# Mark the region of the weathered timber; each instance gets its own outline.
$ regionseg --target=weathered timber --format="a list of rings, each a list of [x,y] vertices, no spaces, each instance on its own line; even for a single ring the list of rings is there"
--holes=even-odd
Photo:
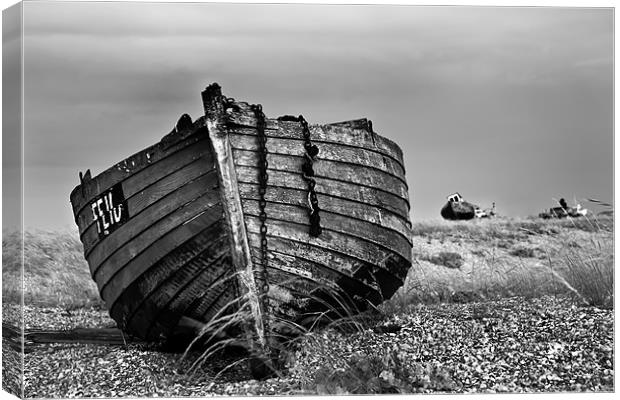
[[[323,211],[375,224],[384,228],[398,232],[411,243],[410,233],[411,231],[411,224],[404,218],[391,211],[383,209],[377,205],[369,204],[323,194],[318,194],[317,197]],[[287,204],[303,207],[308,207],[307,191],[298,189],[292,189],[277,187],[271,187],[264,197],[267,202]],[[256,184],[239,183],[239,189],[242,200],[258,200]]]
[[[394,260],[386,260],[381,267],[335,250],[327,250],[317,246],[284,239],[274,236],[269,236],[270,247],[276,247],[272,254],[279,260],[287,260],[286,256],[295,260],[294,265],[308,267],[307,263],[311,263],[322,269],[326,273],[332,275],[332,280],[335,285],[342,289],[341,282],[349,281],[354,283],[346,289],[352,293],[361,291],[378,290],[384,300],[390,298],[404,282],[404,278],[400,278],[402,271],[409,268],[409,262],[401,258]],[[254,247],[258,242],[258,235],[250,234],[250,241]],[[310,269],[310,277],[304,279],[316,280],[316,270]],[[274,283],[270,277],[270,285]],[[333,264],[337,260],[340,264]],[[329,284],[324,287],[329,288]]]
[[[24,331],[24,339],[27,345],[34,344],[46,344],[59,343],[82,344],[115,345],[125,345],[128,343],[140,343],[142,340],[130,335],[125,335],[119,328],[76,328],[67,330],[43,330],[33,329]],[[3,335],[5,333],[3,324]]]
[[[291,222],[279,221],[273,221],[269,226],[268,238],[275,237],[289,240],[289,246],[295,247],[299,244],[308,244],[326,251],[333,251],[343,255],[348,255],[358,260],[362,263],[367,263],[384,269],[384,264],[387,259],[392,258],[397,260],[405,264],[409,262],[406,258],[389,251],[382,247],[373,243],[336,232],[326,230],[326,234],[318,237],[313,237],[308,241],[307,226]],[[259,234],[258,219],[251,216],[247,216],[246,221],[250,235],[250,240],[254,246],[255,236]],[[397,276],[398,271],[387,271]],[[347,268],[346,264],[341,268]]]
[[[324,160],[337,161],[352,164],[376,168],[382,171],[404,180],[405,174],[403,167],[396,161],[392,158],[374,150],[365,148],[322,142],[320,146],[319,159]],[[286,138],[275,136],[268,137],[270,154],[301,156],[304,154],[303,142],[303,138]],[[256,136],[256,129],[248,128],[238,128],[230,132],[230,136],[232,147],[237,150],[256,150],[256,146],[252,138]]]
[[[147,324],[141,324],[143,331],[139,330],[138,333],[145,333],[145,337],[148,337],[153,325],[165,319],[161,317],[163,310],[169,310],[175,315],[180,316],[185,315],[192,318],[202,320],[203,316],[189,315],[187,309],[190,303],[195,299],[198,294],[192,289],[196,286],[192,284],[202,277],[206,285],[211,280],[216,280],[221,277],[222,281],[231,276],[230,267],[222,262],[227,261],[228,251],[220,251],[219,254],[215,253],[209,255],[203,259],[199,259],[181,266],[175,275],[167,282],[166,287],[153,293],[148,299],[149,304],[156,310],[152,313],[144,313],[150,316],[150,322]],[[220,285],[228,290],[231,283],[229,279],[226,286]],[[214,290],[218,286],[213,286],[210,290]]]
[[[383,228],[367,222],[345,217],[322,210],[322,216],[321,223],[323,228],[327,230],[340,233],[356,239],[360,239],[395,251],[404,258],[410,260],[411,258],[411,245],[409,241],[398,233],[394,231]],[[268,226],[277,221],[287,222],[286,221],[308,226],[307,210],[299,206],[287,205],[279,203],[267,203],[266,210],[268,217],[267,222]],[[258,201],[253,200],[243,200],[244,214],[247,216],[259,217]]]
[[[376,282],[369,280],[364,281],[364,279],[356,276],[356,272],[363,268],[361,263],[353,259],[345,260],[352,265],[350,273],[338,269],[338,266],[327,264],[315,259],[311,260],[303,258],[303,254],[298,251],[287,249],[288,253],[296,254],[292,256],[283,252],[275,250],[271,251],[269,257],[269,268],[280,271],[278,275],[269,274],[270,287],[275,285],[291,289],[296,290],[300,287],[309,292],[321,289],[323,290],[336,292],[343,289],[339,282],[350,282],[349,286],[356,286],[357,290],[366,292],[373,291],[380,295],[380,289]]]
[[[198,157],[207,153],[195,153],[205,148],[197,143],[207,139],[198,135],[193,135],[171,147],[165,148],[159,143],[144,150],[132,156],[103,172],[95,178],[85,182],[72,191],[71,198],[74,214],[76,215],[94,199],[98,194],[119,182],[133,177],[146,168],[154,172],[153,167],[160,171],[170,171],[179,167],[178,162],[173,160],[169,156],[176,155],[180,158],[185,159],[189,162],[194,157]]]
[[[263,289],[258,286],[254,279],[255,274],[250,252],[244,220],[241,202],[237,185],[238,183],[230,141],[225,122],[226,116],[223,104],[224,100],[219,85],[215,84],[208,87],[202,94],[203,105],[205,112],[206,123],[211,141],[212,147],[218,162],[218,170],[220,181],[220,192],[226,220],[228,224],[232,250],[231,254],[233,267],[237,273],[245,273],[248,278],[243,281],[240,289],[251,298],[249,302],[251,307],[254,320],[252,326],[257,336],[258,344],[262,350],[266,351],[266,338],[263,306],[261,296]],[[247,330],[246,336],[251,337],[253,333]]]
[[[151,317],[146,310],[141,309],[150,296],[161,288],[166,286],[168,282],[177,272],[181,266],[192,263],[197,259],[204,260],[206,265],[210,265],[208,261],[203,258],[206,254],[210,254],[210,249],[228,251],[227,243],[228,237],[217,234],[224,229],[223,222],[220,220],[206,227],[200,232],[183,243],[158,262],[154,264],[135,279],[118,297],[109,309],[112,317],[116,320],[120,320],[127,324],[141,324],[142,319]],[[143,314],[138,321],[134,321],[134,314]]]
[[[188,312],[189,306],[200,293],[196,292],[196,287],[199,283],[205,286],[211,280],[225,279],[231,277],[229,254],[227,251],[222,251],[218,254],[208,254],[180,267],[166,285],[151,293],[141,305],[139,310],[133,316],[133,321],[136,333],[142,337],[151,337],[156,338],[158,333],[162,331],[161,327],[166,326],[168,331],[173,331],[181,316],[186,316],[197,321],[208,321],[204,315],[198,315]],[[229,291],[235,292],[234,281],[229,279],[225,281],[227,285],[218,285]],[[209,289],[213,290],[219,286],[214,285]],[[158,329],[152,329],[158,325]],[[201,277],[204,281],[200,281]]]
[[[402,152],[397,145],[385,138],[375,133],[367,131],[366,129],[352,129],[337,125],[314,125],[310,127],[312,141],[318,143],[323,142],[341,144],[374,150],[392,158],[404,167]],[[288,121],[280,121],[273,119],[266,119],[266,126],[268,137],[272,136],[292,138],[297,138],[301,137],[301,128],[299,123]],[[228,124],[235,129],[239,126],[243,127],[256,128],[256,118],[252,115],[248,113],[233,113],[228,115]]]
[[[154,239],[165,232],[167,226],[185,222],[183,218],[192,218],[191,206],[200,207],[202,202],[213,206],[220,201],[216,190],[208,190],[217,186],[217,177],[215,172],[210,172],[171,193],[161,201],[154,202],[147,208],[135,214],[132,220],[132,224],[125,224],[113,232],[103,241],[89,250],[85,250],[86,256],[92,266],[98,266],[122,247],[132,242],[138,237],[142,237]],[[187,207],[184,213],[178,212]],[[203,212],[201,210],[194,213]]]
[[[205,227],[221,218],[221,207],[215,206],[213,212],[206,212],[189,221],[181,224],[170,230],[166,234],[149,241],[140,251],[131,257],[132,253],[123,254],[122,260],[130,260],[117,266],[111,258],[106,267],[101,269],[100,275],[95,277],[100,287],[100,294],[107,304],[111,305],[122,291],[138,276],[156,262],[160,260],[186,240],[199,232]],[[204,207],[206,211],[209,207]]]
[[[158,143],[143,150],[94,177],[86,172],[71,194],[72,207],[91,272],[113,318],[123,330],[151,341],[194,334],[215,316],[249,305],[251,318],[241,325],[251,351],[269,355],[273,339],[288,322],[312,324],[312,319],[326,310],[325,303],[341,307],[340,299],[351,306],[329,316],[350,315],[389,298],[403,283],[411,263],[411,238],[410,207],[402,152],[396,144],[374,132],[370,120],[360,119],[310,127],[309,137],[300,122],[265,118],[263,123],[261,108],[224,97],[216,83],[201,93],[205,115],[194,122],[184,114],[171,132]],[[316,185],[311,189],[302,175],[306,146],[316,145],[319,151],[312,164]],[[317,238],[309,236],[309,199],[318,207],[322,231]],[[268,175],[265,191],[260,183]],[[264,153],[268,165],[260,164]]]
[[[353,187],[360,185],[377,188],[397,196],[408,201],[408,195],[407,188],[403,180],[392,175],[370,167],[320,159],[313,163],[313,167],[315,175],[314,178],[318,180],[321,178],[344,181]],[[269,164],[268,172],[275,171],[301,171],[304,160],[302,157],[273,154],[269,153],[266,158]],[[233,152],[237,166],[255,167],[258,163],[258,153],[252,151],[240,150],[236,150]]]
[[[151,225],[141,231],[129,240],[120,246],[115,248],[113,252],[107,254],[101,253],[104,258],[99,260],[94,258],[98,254],[92,254],[88,259],[89,263],[93,269],[93,275],[96,281],[105,285],[109,278],[125,265],[130,260],[135,258],[153,245],[159,239],[166,236],[171,232],[197,217],[203,216],[209,208],[214,210],[208,213],[209,222],[212,222],[222,215],[217,216],[217,211],[221,213],[221,205],[218,198],[213,198],[213,193],[208,193],[198,197],[178,208],[176,212],[172,213],[152,222]]]
[[[194,162],[157,182],[145,188],[141,191],[133,195],[126,200],[130,215],[136,220],[135,224],[145,223],[138,221],[145,214],[150,221],[156,219],[173,211],[186,203],[188,199],[196,198],[202,193],[209,191],[217,191],[217,178],[215,170],[205,169],[201,162]],[[84,232],[81,238],[84,245],[85,256],[88,257],[94,246],[101,241],[96,225],[93,221],[86,228],[81,228]],[[107,239],[111,239],[126,231],[131,231],[130,236],[141,229],[134,227],[129,227],[135,223],[128,226],[124,225],[109,235]],[[93,219],[90,215],[91,222]]]
[[[409,204],[405,199],[393,194],[379,188],[364,186],[355,186],[343,181],[334,180],[326,178],[317,178],[316,193],[326,195],[347,199],[374,206],[379,207],[392,212],[400,216],[404,219],[408,219],[409,209]],[[304,182],[299,173],[271,170],[269,176],[269,180],[267,194],[275,187],[303,190],[307,190],[307,184]],[[240,183],[254,184],[259,169],[253,167],[239,166],[237,169],[237,175]]]

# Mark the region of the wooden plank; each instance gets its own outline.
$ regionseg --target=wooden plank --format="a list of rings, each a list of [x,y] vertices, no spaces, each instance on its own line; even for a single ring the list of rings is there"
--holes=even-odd
[[[178,246],[165,257],[156,262],[135,279],[116,299],[109,308],[111,317],[123,326],[132,322],[134,314],[150,296],[156,290],[167,282],[178,270],[179,266],[191,262],[199,257],[209,248],[220,248],[224,251],[228,251],[228,239],[224,233],[223,221],[219,220],[205,227],[201,231]]]
[[[203,296],[212,289],[221,285],[228,286],[232,284],[236,284],[236,277],[231,273],[232,266],[229,252],[227,250],[224,257],[216,254],[209,268],[205,269],[190,282],[185,286],[183,295],[172,298],[169,307],[172,309],[178,310],[183,314],[196,319],[201,319],[203,315],[192,315],[186,312],[192,302],[196,299]]]
[[[230,276],[232,268],[228,249],[217,252],[211,252],[180,267],[176,273],[163,285],[150,295],[145,302],[157,311],[153,313],[142,313],[146,318],[141,320],[139,311],[133,321],[138,331],[139,336],[144,337],[156,336],[158,332],[152,332],[152,328],[163,319],[164,313],[173,313],[177,315],[184,315],[184,311],[188,308],[198,295],[197,291],[187,290],[196,287],[195,282],[211,283],[223,274]]]
[[[161,224],[166,228],[147,231],[122,248],[106,261],[96,273],[95,278],[100,288],[101,297],[105,300],[107,304],[111,305],[124,289],[147,269],[164,257],[178,246],[210,224],[222,218],[222,208],[220,204],[214,205],[199,202],[182,208],[178,213],[174,214],[174,223]]]
[[[25,332],[25,340],[31,342],[40,344],[59,343],[90,344],[119,345],[123,345],[127,343],[134,343],[141,342],[129,335],[125,335],[119,328],[75,328],[67,330],[29,330]]]
[[[121,246],[130,241],[147,229],[156,222],[175,212],[185,204],[199,198],[203,201],[214,203],[220,199],[216,188],[218,183],[216,171],[209,172],[161,197],[147,207],[136,209],[134,214],[130,212],[131,219],[100,241],[96,226],[92,227],[88,236],[83,237],[85,255],[94,268],[112,254]],[[145,191],[143,196],[150,196],[153,194]]]
[[[325,265],[331,265],[349,276],[353,276],[358,269],[367,264],[386,269],[386,260],[393,258],[411,265],[411,263],[394,252],[385,249],[372,243],[335,232],[326,230],[318,237],[309,237],[306,226],[289,222],[275,221],[268,226],[268,247],[284,253],[290,254],[286,247],[290,247],[302,258],[319,262]],[[250,243],[257,248],[260,240],[258,226],[258,218],[249,217],[245,219],[248,228]],[[395,279],[402,279],[406,276],[407,270],[402,271],[388,271],[394,274]],[[337,258],[339,262],[328,261]],[[280,245],[284,247],[272,247]]]
[[[397,232],[389,230],[367,222],[345,217],[322,210],[321,211],[321,225],[324,231],[338,232],[356,239],[363,239],[364,242],[369,242],[399,254],[404,258],[411,261],[412,248],[411,243]],[[279,221],[284,222],[286,221],[305,226],[306,232],[309,232],[309,227],[308,210],[297,206],[271,202],[266,205],[265,210],[267,217],[266,223],[269,230],[272,222]],[[258,218],[260,213],[259,210],[258,201],[252,200],[242,200],[246,220],[249,215]]]
[[[407,239],[409,243],[412,243],[411,234],[411,226],[409,222],[402,217],[392,212],[376,206],[322,194],[318,194],[317,198],[322,211],[324,211],[368,222],[397,232]],[[307,190],[289,189],[278,187],[270,187],[265,196],[266,201],[293,205],[304,207],[308,207],[308,194]],[[242,200],[258,200],[258,185],[242,183],[239,183],[239,189]]]
[[[179,168],[174,169],[163,175],[160,180],[143,187],[138,192],[136,187],[130,195],[125,193],[125,200],[128,206],[129,216],[133,217],[148,205],[156,201],[167,194],[171,191],[211,171],[215,170],[205,157],[193,161],[190,157],[189,161],[185,160],[179,162]],[[78,216],[76,221],[80,230],[83,243],[92,243],[85,240],[85,236],[90,234],[89,230],[95,225],[92,212],[88,206]]]
[[[168,159],[171,156],[175,155],[175,159],[189,152],[193,152],[195,148],[208,150],[206,135],[196,132],[196,134],[191,134],[180,141],[167,147],[160,142],[141,151],[116,164],[92,179],[86,180],[75,188],[72,192],[70,196],[74,214],[77,215],[83,207],[87,206],[92,200],[95,197],[115,184],[133,176],[148,168],[157,166],[158,170],[170,170],[174,165],[170,165],[169,161],[166,161],[167,166],[159,166],[158,164]]]
[[[375,297],[379,294],[379,287],[372,281],[365,281],[354,276],[354,274],[348,275],[331,265],[322,264],[314,260],[308,260],[297,256],[295,251],[289,249],[289,254],[280,251],[270,250],[268,261],[268,274],[270,287],[274,285],[293,291],[298,290],[302,293],[311,294],[312,291],[320,290],[331,291],[341,289],[344,287],[354,288],[355,293],[363,293],[367,294],[372,291],[376,292]],[[271,293],[270,289],[270,297],[275,298],[282,298],[276,293]],[[353,263],[357,263],[354,259],[349,261]],[[261,262],[257,258],[256,262]]]
[[[345,254],[308,243],[304,243],[272,236],[268,236],[269,253],[283,264],[295,266],[295,273],[300,274],[309,273],[312,277],[319,276],[323,273],[336,274],[333,280],[334,284],[342,287],[352,293],[365,293],[369,290],[377,290],[377,284],[383,300],[390,298],[403,283],[412,263],[401,258],[387,260],[379,266],[361,260],[349,254]],[[259,246],[259,235],[251,235],[250,240],[253,246]],[[312,263],[316,265],[314,269],[307,263]],[[270,258],[270,263],[277,262]],[[321,268],[323,272],[316,269]]]
[[[312,141],[344,144],[374,150],[380,152],[385,155],[392,157],[404,167],[402,151],[393,141],[389,140],[378,134],[364,129],[352,129],[345,126],[344,125],[310,125],[311,139]],[[269,130],[269,136],[296,138],[302,137],[300,123],[292,121],[279,121],[276,119],[266,119],[266,129]],[[249,112],[233,112],[228,115],[228,123],[234,130],[238,126],[245,127],[256,128],[256,118]]]
[[[333,180],[325,178],[317,178],[317,184],[315,188],[316,193],[349,200],[355,201],[384,209],[392,212],[407,220],[409,219],[409,205],[406,200],[393,194],[370,187],[364,186],[356,186],[345,182]],[[303,190],[307,190],[307,184],[303,179],[299,173],[276,171],[269,172],[269,181],[267,189],[267,194],[275,187]],[[237,171],[238,183],[255,184],[259,170],[254,167],[238,166]]]
[[[355,186],[362,185],[384,191],[395,195],[408,201],[408,189],[403,180],[392,175],[373,168],[325,160],[319,160],[313,163],[313,168],[317,182],[321,179],[337,180]],[[267,153],[267,160],[269,165],[268,172],[275,171],[291,172],[301,174],[304,159],[300,157]],[[244,150],[234,150],[235,165],[240,166],[244,166],[253,167],[258,165],[259,159],[259,155],[257,152]]]
[[[361,284],[356,280],[350,277],[341,277],[336,288],[310,284],[304,285],[299,279],[292,284],[290,280],[291,276],[284,271],[269,267],[268,272],[271,279],[285,284],[270,284],[269,299],[269,313],[276,318],[280,315],[295,319],[300,318],[299,314],[328,309],[327,304],[337,305],[339,303],[348,305],[348,310],[341,310],[345,317],[356,314],[367,309],[369,302],[377,306],[384,300],[378,287],[371,287]]]
[[[128,260],[134,257],[147,248],[156,240],[178,226],[208,210],[218,204],[220,198],[212,190],[192,199],[188,199],[170,213],[163,212],[163,216],[158,219],[152,219],[145,215],[136,222],[136,230],[130,229],[131,235],[119,237],[126,240],[119,240],[115,237],[105,241],[89,255],[88,260],[93,276],[98,283],[104,284],[117,267],[122,265]]]
[[[207,322],[212,320],[216,315],[221,316],[228,315],[236,310],[236,304],[229,304],[240,297],[240,285],[235,282],[231,281],[229,285],[216,286],[214,290],[205,292],[203,296],[198,297],[192,305],[186,310],[186,314],[189,315],[201,316],[200,319]],[[230,308],[223,310],[228,304]],[[265,322],[262,318],[261,321]]]
[[[318,159],[336,161],[376,168],[382,171],[405,180],[405,172],[402,166],[396,161],[390,157],[383,154],[369,149],[339,144],[321,142],[321,143],[316,142],[319,149]],[[296,138],[268,137],[267,146],[269,153],[287,155],[303,156],[305,152],[304,147],[304,141],[302,137]],[[245,150],[257,150],[256,135],[256,130],[251,128],[238,128],[230,131],[231,144],[234,149]]]
[[[200,142],[201,145],[189,146],[169,157],[165,158],[154,164],[149,168],[144,168],[132,175],[113,183],[122,182],[122,190],[126,199],[143,190],[161,179],[174,172],[199,159],[204,158],[207,166],[213,163],[210,152],[205,142]],[[83,218],[92,219],[92,213],[90,205],[92,198],[79,210],[78,216],[84,214]],[[101,191],[96,193],[98,195],[110,187],[101,187]]]

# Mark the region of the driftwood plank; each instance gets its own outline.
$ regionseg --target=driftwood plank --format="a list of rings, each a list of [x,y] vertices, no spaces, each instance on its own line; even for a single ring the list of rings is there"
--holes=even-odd
[[[54,331],[46,330],[38,330],[26,331],[25,336],[25,340],[35,343],[43,344],[50,343],[70,343],[93,344],[118,345],[124,345],[127,343],[135,343],[140,341],[130,335],[124,334],[119,328],[77,328],[69,330]]]
[[[391,174],[404,180],[405,178],[405,172],[401,165],[392,158],[374,150],[340,144],[322,142],[316,144],[319,148],[319,153],[318,158],[322,160],[330,160],[376,168],[384,172]],[[303,156],[305,152],[304,147],[304,141],[302,137],[296,138],[272,137],[268,137],[267,146],[269,153],[287,155]],[[257,141],[256,130],[251,128],[238,128],[230,132],[231,143],[234,149],[245,150],[257,150]]]
[[[149,231],[132,241],[130,246],[125,246],[107,260],[97,272],[95,278],[100,288],[101,296],[109,306],[133,280],[156,262],[164,257],[178,246],[210,224],[222,218],[222,212],[221,205],[211,205],[206,202],[199,202],[197,207],[191,204],[181,209],[175,216],[175,224],[165,224],[166,228],[165,233],[155,234]],[[189,219],[190,215],[195,217]]]
[[[404,199],[391,193],[374,188],[363,186],[356,186],[345,182],[333,180],[325,178],[316,178],[317,184],[315,189],[318,194],[326,195],[359,202],[384,209],[394,213],[406,220],[409,218],[409,203]],[[276,171],[269,172],[269,180],[267,190],[267,194],[275,187],[303,190],[307,191],[307,184],[303,179],[299,173]],[[240,183],[254,184],[259,170],[254,167],[239,166],[237,169],[237,175]]]
[[[341,181],[354,187],[362,185],[393,194],[408,201],[408,189],[403,180],[392,175],[374,168],[344,163],[325,160],[318,160],[313,163],[313,167],[317,181],[321,178]],[[301,174],[304,159],[299,157],[267,153],[267,160],[269,165],[268,172],[274,171],[293,172]],[[235,150],[234,153],[235,162],[237,166],[244,166],[253,167],[258,165],[259,155],[257,152],[242,150]]]
[[[389,251],[393,251],[399,254],[407,260],[411,260],[411,244],[406,238],[395,232],[367,222],[354,219],[331,213],[321,210],[321,226],[326,230],[343,234],[357,240],[362,239],[362,243],[369,242],[380,246]],[[267,203],[265,210],[268,217],[266,222],[268,230],[272,223],[278,223],[275,221],[286,221],[298,224],[304,226],[308,233],[309,230],[308,211],[300,207],[278,203]],[[259,217],[259,212],[258,201],[252,200],[243,200],[244,214],[247,216]]]

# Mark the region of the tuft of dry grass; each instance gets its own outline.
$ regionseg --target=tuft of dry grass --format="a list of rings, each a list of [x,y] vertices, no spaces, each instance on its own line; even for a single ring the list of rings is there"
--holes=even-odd
[[[76,233],[65,231],[50,231],[36,230],[23,232],[23,256],[22,252],[22,237],[21,232],[3,233],[2,244],[2,254],[3,264],[2,273],[3,280],[2,295],[5,302],[19,303],[21,299],[22,287],[25,304],[48,306],[57,306],[69,308],[77,308],[85,306],[102,305],[96,286],[90,275],[88,264],[83,257],[83,248]],[[22,255],[23,257],[23,283],[22,280]]]
[[[610,307],[613,303],[613,220],[606,218],[571,218],[559,220],[546,220],[535,218],[453,221],[426,222],[414,224],[414,263],[405,285],[390,301],[389,307],[405,307],[410,303],[458,302],[518,296],[527,298],[569,293],[584,303],[601,307]],[[436,254],[459,254],[463,261],[458,269],[445,268],[445,263],[437,262]]]

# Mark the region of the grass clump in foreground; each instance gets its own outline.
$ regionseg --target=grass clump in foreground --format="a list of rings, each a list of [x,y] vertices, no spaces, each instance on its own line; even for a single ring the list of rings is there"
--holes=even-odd
[[[459,384],[453,380],[450,372],[438,363],[422,363],[411,360],[407,353],[390,350],[381,355],[375,354],[356,353],[346,360],[344,368],[336,369],[331,366],[321,366],[314,375],[312,389],[319,394],[383,394],[412,393],[430,391],[450,392],[459,389]]]

